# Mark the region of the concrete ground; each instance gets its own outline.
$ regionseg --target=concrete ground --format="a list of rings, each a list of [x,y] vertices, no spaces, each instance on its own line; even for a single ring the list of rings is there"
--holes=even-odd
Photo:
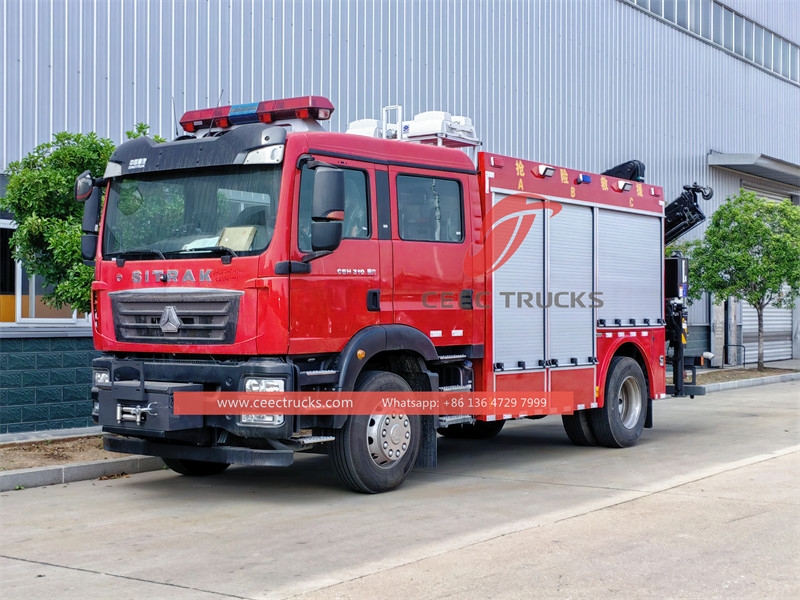
[[[324,456],[303,456],[289,469],[232,468],[222,475],[198,480],[161,470],[119,479],[80,482],[0,493],[0,586],[4,598],[303,598],[698,598],[800,598],[800,380],[656,403],[655,429],[647,430],[637,446],[620,450],[574,447],[568,441],[558,419],[512,423],[496,439],[480,442],[441,440],[439,468],[415,471],[399,490],[374,497],[343,491]]]

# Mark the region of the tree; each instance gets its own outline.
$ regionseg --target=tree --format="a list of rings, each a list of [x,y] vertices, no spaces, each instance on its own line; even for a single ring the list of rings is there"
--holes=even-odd
[[[42,276],[49,285],[42,299],[44,303],[57,308],[68,305],[81,312],[90,311],[90,288],[94,270],[83,264],[80,249],[82,205],[75,201],[73,191],[75,177],[87,169],[100,176],[114,148],[114,143],[93,133],[79,134],[62,132],[54,135],[53,141],[39,145],[23,159],[10,163],[6,172],[9,176],[5,198],[0,198],[0,206],[11,212],[18,226],[11,239],[14,259],[22,262],[28,274]]]
[[[800,208],[789,201],[775,202],[760,198],[753,192],[741,190],[738,195],[731,197],[714,213],[703,239],[690,245],[690,281],[692,285],[692,294],[696,299],[703,290],[723,298],[733,297],[738,300],[745,300],[756,309],[758,324],[758,371],[764,371],[763,330],[763,312],[768,305],[791,309],[800,291]]]
[[[39,145],[23,159],[10,163],[6,172],[9,176],[5,197],[0,199],[0,207],[11,211],[18,226],[11,238],[12,252],[15,260],[22,262],[29,274],[43,277],[48,287],[41,301],[57,309],[67,305],[81,312],[90,311],[90,292],[94,269],[83,264],[80,250],[81,228],[83,205],[75,201],[73,193],[75,178],[86,169],[96,176],[101,176],[116,145],[110,139],[101,138],[94,133],[80,134],[62,132],[54,134],[53,141]],[[129,138],[148,134],[149,126],[139,123],[133,131],[125,132]]]

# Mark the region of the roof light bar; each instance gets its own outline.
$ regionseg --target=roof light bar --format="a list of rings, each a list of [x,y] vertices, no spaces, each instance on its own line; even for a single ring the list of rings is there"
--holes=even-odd
[[[294,98],[257,102],[196,110],[186,112],[180,120],[181,125],[185,131],[192,133],[202,129],[221,128],[228,128],[234,125],[250,123],[271,123],[278,120],[291,119],[306,119],[325,120],[330,119],[334,107],[328,99],[320,96],[305,96]]]

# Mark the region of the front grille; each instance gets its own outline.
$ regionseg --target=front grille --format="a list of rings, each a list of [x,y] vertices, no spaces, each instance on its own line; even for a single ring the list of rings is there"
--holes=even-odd
[[[235,338],[241,292],[230,290],[194,290],[184,289],[179,292],[173,291],[134,290],[110,293],[117,340],[124,342],[166,344],[232,344]]]

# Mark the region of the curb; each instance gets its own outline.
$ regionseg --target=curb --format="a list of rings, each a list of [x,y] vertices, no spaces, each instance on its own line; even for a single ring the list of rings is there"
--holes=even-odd
[[[784,382],[800,380],[800,372],[796,373],[790,373],[765,377],[759,377],[748,379],[744,379],[705,385],[706,393],[710,393],[720,391],[745,388]]]
[[[133,474],[164,469],[164,462],[159,457],[139,456],[123,458],[79,463],[65,465],[31,468],[0,472],[0,492],[20,489],[67,483],[123,474]]]

